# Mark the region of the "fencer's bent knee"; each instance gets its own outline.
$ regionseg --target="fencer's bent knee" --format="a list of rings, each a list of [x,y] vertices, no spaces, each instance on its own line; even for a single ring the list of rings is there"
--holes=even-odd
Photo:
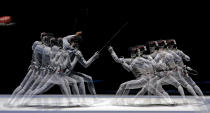
[[[84,79],[81,77],[77,78],[80,80],[76,82],[80,83],[84,83]]]
[[[68,82],[69,84],[76,85],[77,83],[77,81],[75,80],[71,80],[73,81]]]
[[[124,88],[123,89],[125,88],[127,84],[126,83],[122,83],[120,86],[120,88]]]

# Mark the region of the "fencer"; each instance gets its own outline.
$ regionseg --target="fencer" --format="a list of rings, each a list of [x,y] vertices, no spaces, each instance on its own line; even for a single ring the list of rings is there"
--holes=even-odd
[[[36,89],[35,91],[34,90],[32,95],[35,95],[40,93],[46,90],[45,89],[48,89],[51,83],[54,83],[57,79],[65,78],[61,80],[65,80],[69,82],[72,83],[72,80],[71,79],[72,77],[76,78],[77,77],[77,81],[73,82],[75,84],[75,82],[77,83],[78,79],[80,79],[79,77],[74,75],[74,73],[72,73],[72,70],[74,67],[77,61],[78,61],[78,58],[76,57],[76,58],[74,58],[73,62],[71,62],[72,63],[71,65],[68,65],[69,63],[67,63],[65,64],[63,63],[63,60],[59,60],[60,61],[60,63],[56,63],[57,65],[59,65],[59,68],[62,68],[59,70],[59,72],[56,72],[56,74],[53,75],[53,77],[47,81],[47,83],[45,83],[45,85],[40,88]],[[73,48],[77,44],[75,43],[76,41],[69,45],[71,47],[71,49],[69,47],[68,50],[66,50],[67,48],[64,47],[68,47],[68,46],[66,46],[64,45],[65,41],[63,40],[61,41],[61,39],[58,39],[59,43],[58,44],[59,46],[61,46],[66,49],[60,49],[60,52],[57,53],[56,56],[58,56],[59,57],[59,59],[63,59],[65,57],[66,60],[69,62],[70,61],[70,54],[72,56],[74,51],[73,50],[75,49]],[[84,64],[89,65],[91,64],[86,62],[83,57],[83,62]],[[79,86],[83,88],[78,88],[82,90],[81,92],[83,91],[85,93],[83,89],[85,88],[84,85]],[[68,76],[57,76],[61,74],[65,74],[65,75],[72,75],[68,77]],[[72,92],[76,92],[77,95],[79,95],[79,91],[78,90],[76,90]],[[77,75],[80,74],[80,76],[84,76],[84,74],[79,73]],[[72,91],[73,89],[77,89],[75,85],[72,86],[75,86],[75,88],[72,88]],[[90,86],[91,88],[93,88],[92,91],[93,89],[95,90],[94,87]],[[68,57],[65,57],[65,55],[69,55]],[[67,54],[67,52],[66,51],[68,51],[69,52],[69,54]],[[81,82],[81,83],[84,83],[84,82]],[[64,37],[65,40],[66,38]],[[77,35],[75,35],[76,37]],[[75,52],[74,54],[76,54]],[[88,80],[90,80],[89,78]],[[59,73],[62,72],[62,73]],[[56,79],[56,80],[53,79]],[[61,57],[61,56],[63,56]],[[52,81],[54,81],[52,82]],[[68,37],[67,37],[68,38]],[[63,54],[62,53],[63,53]],[[75,55],[76,56],[76,55]],[[89,61],[90,62],[90,61]],[[54,63],[55,64],[55,63]],[[86,77],[87,78],[87,77]],[[90,77],[89,77],[90,78]],[[83,79],[82,79],[83,80]],[[69,80],[70,80],[70,81]]]
[[[39,54],[41,49],[45,46],[43,45],[47,45],[49,41],[49,36],[48,38],[47,33],[41,33],[41,37],[40,35],[41,41],[35,41],[32,46],[32,50],[33,52],[32,57],[32,61],[30,67],[29,65],[29,70],[27,74],[21,83],[14,91],[8,103],[9,104],[10,104],[14,103],[19,96],[19,95],[23,95],[30,87],[30,83],[31,85],[39,75],[37,74],[39,74],[39,70],[41,63],[41,55]]]
[[[149,95],[151,94],[149,90],[151,90],[150,86],[151,87],[155,87],[152,89],[155,89],[152,94],[156,95],[156,93],[155,93],[157,89],[156,88],[157,79],[158,80],[161,78],[156,74],[156,70],[160,69],[161,68],[166,67],[166,65],[165,65],[161,62],[157,63],[154,61],[150,55],[146,55],[140,52],[137,52],[137,56],[140,57],[142,57],[147,59],[150,61],[145,62],[151,67],[149,71],[148,69],[148,73],[152,73],[150,74],[152,75],[150,80],[149,80],[148,84],[147,84],[144,86],[143,87],[137,94],[135,97],[138,97],[140,95],[144,95],[147,91]],[[150,48],[150,52],[153,52],[154,54],[156,53],[156,49],[155,48],[157,47],[155,43],[157,42],[148,42],[154,46],[149,46]],[[144,51],[148,50],[146,48],[146,46],[137,46],[137,48],[139,51],[143,51],[141,49],[145,50]],[[165,95],[165,98],[166,96],[169,100],[170,98],[167,92],[164,90],[158,92],[163,92],[161,93]]]
[[[167,67],[160,62],[158,63],[156,63],[151,57],[151,56],[143,54],[145,53],[143,52],[147,51],[146,46],[142,45],[139,45],[135,47],[137,50],[137,54],[136,52],[137,57],[144,58],[145,58],[145,62],[148,66],[149,68],[146,70],[149,75],[150,76],[148,81],[136,95],[134,98],[134,100],[135,102],[135,98],[139,96],[140,95],[144,95],[147,91],[148,93],[148,95],[158,95],[164,98],[165,101],[170,103],[172,104],[174,103],[171,99],[169,95],[167,94],[165,90],[160,91],[156,89],[156,84],[158,79],[159,81],[160,77],[156,74],[156,70],[160,68]],[[153,52],[155,52],[155,46],[151,48],[153,49]],[[141,67],[142,66],[138,67],[141,68]]]
[[[170,39],[168,40],[167,41],[168,49],[176,53],[180,58],[177,58],[176,60],[176,64],[178,65],[180,74],[182,78],[183,77],[186,81],[186,82],[192,86],[194,90],[198,95],[203,97],[204,96],[201,90],[197,85],[188,74],[189,73],[185,70],[188,69],[190,70],[191,68],[186,66],[186,64],[185,66],[183,60],[188,61],[190,60],[190,57],[183,53],[181,50],[177,49],[177,45],[175,40],[174,39]]]
[[[67,63],[65,64],[63,62],[63,60],[60,64],[59,67],[62,68],[63,69],[60,70],[65,71],[65,75],[67,75],[71,74],[71,78],[72,77],[79,79],[79,77],[74,75],[76,74],[71,72],[73,71],[72,70],[75,65],[77,61],[81,61],[80,58],[82,59],[82,62],[80,62],[87,66],[88,64],[89,66],[92,61],[92,60],[89,60],[89,64],[87,60],[86,62],[83,57],[82,58],[81,54],[79,55],[75,53],[76,59],[75,57],[73,62],[72,62],[73,64],[71,65],[66,65],[67,64],[69,63]],[[58,74],[54,74],[53,78],[49,80],[47,82],[43,87],[39,88],[34,91],[33,91],[32,95],[35,95],[40,93],[44,91],[46,91],[46,89],[49,89],[50,85],[51,82],[52,84],[52,80],[53,82],[53,84],[55,80],[53,81],[53,79],[57,78],[56,79],[56,80],[59,79],[63,78],[62,77],[66,78],[61,80],[68,80],[66,81],[70,80],[70,77],[64,76],[54,76],[56,75],[60,75]],[[76,41],[75,41],[69,46],[72,46],[72,49],[67,49],[71,51],[71,53],[69,52],[71,54],[67,54],[66,51],[68,50],[65,50],[61,49],[62,52],[60,53],[63,53],[67,55],[73,55],[72,52],[74,45],[76,45]],[[86,76],[83,78],[88,78],[89,81],[90,79],[93,80],[91,78],[87,76],[82,73],[77,73],[79,72],[75,73],[80,76]],[[89,88],[91,88],[91,89],[90,93],[92,91],[95,95],[95,91],[94,86],[90,86],[89,84]],[[83,84],[80,89],[83,89],[85,88]],[[69,62],[70,58],[71,57],[66,57],[66,60],[67,58]],[[56,54],[59,56],[64,56],[62,54],[58,54],[60,55]],[[76,91],[79,96],[78,90],[76,90]],[[61,46],[63,46],[63,44],[58,44]],[[58,57],[60,58],[58,59],[62,58],[61,59],[65,57]],[[66,41],[61,41],[60,39],[60,42],[64,42]],[[61,67],[68,67],[67,68],[63,68]],[[85,93],[84,89],[83,91],[83,93]],[[95,57],[91,58],[93,59]],[[63,63],[64,65],[66,66],[63,66]],[[90,81],[87,82],[90,83]],[[93,84],[94,83],[90,84],[93,85]],[[85,82],[80,82],[83,83]],[[64,47],[66,47],[65,45]],[[62,60],[60,60],[58,60],[60,61]]]
[[[82,32],[77,32],[73,35],[70,35],[63,38],[63,48],[64,50],[69,51],[70,57],[72,57],[72,56],[76,58],[75,60],[76,60],[75,64],[71,67],[73,67],[72,70],[77,63],[78,62],[84,67],[86,68],[90,66],[99,56],[99,54],[100,53],[96,52],[95,53],[90,59],[86,61],[83,56],[80,50],[79,49],[79,42],[81,39]],[[90,93],[94,95],[96,95],[96,93],[93,81],[91,76],[85,74],[80,72],[77,72],[73,71],[73,72],[69,74],[69,76],[73,75],[77,75],[83,78],[85,82],[86,82]]]
[[[71,62],[72,63],[68,63],[71,65],[67,65],[66,71],[66,75],[65,78],[70,85],[72,83],[72,79],[74,79],[78,86],[78,90],[80,95],[82,95],[86,94],[84,80],[83,78],[75,74],[73,74],[73,70],[76,64],[77,60],[73,55],[74,55],[74,53],[73,49],[70,51],[68,51],[64,49],[61,49],[66,53],[64,54],[68,54],[69,59]],[[58,38],[58,43],[60,48],[63,48],[63,38]]]
[[[108,51],[109,50],[111,54],[111,55],[115,61],[116,61],[122,65],[126,70],[133,73],[136,79],[134,80],[129,81],[121,84],[120,87],[117,92],[116,95],[119,95],[128,94],[130,89],[136,89],[141,88],[147,84],[150,79],[153,75],[149,75],[152,73],[149,73],[151,68],[146,62],[148,62],[149,61],[141,57],[136,57],[132,58],[133,60],[129,64],[121,58],[120,60],[114,51],[112,47],[109,47]],[[152,89],[148,91],[154,93],[153,91],[155,91],[154,87],[149,87]],[[159,92],[155,92],[160,96],[164,96]],[[132,56],[136,56],[136,54],[134,55],[130,55]],[[143,52],[142,50],[141,52]]]
[[[53,73],[51,72],[54,72],[53,67],[52,69],[50,62],[51,64],[50,60],[51,62],[50,57],[51,59],[50,55],[51,51],[50,47],[46,46],[45,47],[43,50],[42,57],[42,63],[41,61],[42,65],[41,66],[42,70],[39,71],[44,72],[42,75],[37,78],[33,84],[31,84],[31,86],[24,96],[21,98],[20,103],[21,104],[25,104],[26,97],[28,97],[29,101],[31,96],[32,97],[36,94],[33,94],[33,91],[37,89],[38,89],[40,84],[44,84],[47,80],[49,75]],[[60,87],[61,91],[67,95],[68,95],[69,91],[66,89],[68,89],[67,86],[69,87],[70,86],[65,84],[67,83],[63,80],[65,79],[58,78],[56,82],[60,81],[59,82],[61,83],[52,83],[51,87],[50,86],[46,89],[43,91],[47,91],[47,90],[51,88],[54,84],[58,84]],[[41,93],[40,91],[38,94]]]
[[[177,80],[182,86],[188,90],[188,93],[189,91],[192,95],[197,96],[193,89],[192,88],[183,78],[183,77],[180,76],[179,71],[179,65],[177,68],[178,70],[175,70],[173,76],[176,80],[177,78]],[[165,51],[168,52],[174,56],[175,63],[176,61],[180,61],[180,57],[177,55],[175,55],[177,54],[171,51],[166,48]],[[166,41],[165,40],[161,40],[161,44],[160,42],[159,45],[160,47],[162,43],[162,46],[167,46]],[[142,92],[139,92],[139,95],[143,93],[144,93],[144,91],[140,91]],[[164,90],[164,94],[168,94],[165,92]],[[152,83],[154,83],[153,81]]]
[[[30,89],[26,94],[26,96],[32,97],[32,96],[45,92],[50,89],[50,88],[56,84],[60,86],[61,91],[66,95],[68,96],[71,95],[71,91],[70,90],[69,85],[73,87],[72,88],[73,93],[79,95],[79,93],[77,85],[77,81],[71,78],[64,75],[62,77],[62,74],[66,74],[62,71],[66,69],[66,67],[71,68],[71,65],[66,65],[69,64],[70,64],[69,61],[70,60],[68,56],[70,55],[65,51],[61,49],[60,49],[53,44],[51,42],[51,45],[52,51],[48,51],[43,52],[45,53],[43,57],[44,61],[42,63],[46,62],[42,66],[43,68],[44,66],[47,71],[47,72],[46,76],[36,80],[36,82],[32,85]],[[55,71],[58,67],[60,68],[59,72]],[[59,59],[58,61],[54,59]],[[55,40],[56,39],[52,38],[53,39]],[[48,53],[48,55],[45,54]],[[56,61],[57,63],[54,62]],[[55,66],[58,65],[57,67]],[[50,40],[52,41],[54,40]],[[50,50],[49,48],[48,50]],[[55,52],[57,51],[57,53]],[[56,53],[56,56],[55,54]],[[46,63],[47,62],[49,63]]]
[[[156,75],[150,80],[152,82],[148,82],[153,85],[146,85],[140,90],[136,96],[137,98],[137,96],[145,94],[148,89],[150,89],[147,87],[154,86],[156,90],[156,91],[161,92],[166,97],[169,99],[170,99],[168,94],[164,89],[158,88],[157,87],[157,82],[158,84],[157,80],[160,80],[163,76],[164,78],[163,74],[164,76],[163,70],[166,70],[167,68],[167,66],[164,62],[163,64],[163,59],[162,59],[158,62],[156,62],[154,58],[159,54],[158,48],[158,44],[157,41],[152,41],[148,42],[148,43],[150,54],[148,55],[143,55],[141,56],[151,61],[150,63],[153,65],[153,68],[155,72],[154,74]]]
[[[167,46],[166,40],[160,40],[159,43],[160,41],[159,45],[163,44],[161,45],[165,46],[164,50],[170,54],[173,55],[174,62],[176,63],[176,69],[172,72],[174,72],[173,76],[182,86],[182,87],[186,88],[188,92],[189,92],[193,95],[197,97],[197,95],[193,89],[186,81],[181,75],[181,73],[182,67],[178,66],[181,64],[177,62],[180,62],[182,60],[180,56],[179,56],[174,52],[168,49],[168,44]]]
[[[59,85],[62,91],[68,96],[70,96],[71,92],[69,86],[69,85],[73,87],[72,88],[73,93],[79,95],[79,92],[76,80],[75,80],[71,78],[66,76],[68,72],[66,70],[67,66],[69,68],[71,68],[69,56],[69,54],[65,51],[60,48],[60,49],[56,46],[54,44],[53,49],[54,50],[50,53],[52,53],[50,59],[47,60],[50,61],[50,66],[48,66],[52,68],[48,68],[49,70],[49,72],[45,77],[34,90],[29,93],[30,97],[31,96],[46,92],[48,90],[53,86],[55,85]]]
[[[174,79],[174,74],[176,74],[176,71],[177,67],[175,63],[173,55],[170,54],[164,51],[164,49],[165,45],[163,44],[159,44],[163,42],[159,41],[158,40],[158,44],[159,50],[158,50],[156,55],[154,59],[157,64],[159,61],[163,61],[161,62],[163,63],[168,67],[157,71],[157,73],[161,78],[161,79],[157,81],[157,90],[159,91],[163,90],[162,85],[166,84],[170,84],[178,89],[178,91],[185,100],[185,96],[184,91],[181,85],[176,79],[175,77]]]

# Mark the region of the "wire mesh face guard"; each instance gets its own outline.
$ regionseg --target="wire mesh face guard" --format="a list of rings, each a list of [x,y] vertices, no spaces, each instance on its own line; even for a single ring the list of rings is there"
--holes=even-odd
[[[167,46],[166,40],[159,40],[157,41],[158,43],[158,47],[162,48],[166,48]]]
[[[50,43],[50,38],[48,36],[44,36],[43,38],[42,36],[42,43],[43,43],[48,46]]]
[[[143,54],[144,54],[145,51],[147,51],[146,46],[142,45],[138,45],[134,47],[137,49],[137,55],[139,56]]]
[[[158,45],[157,41],[149,41],[148,44],[150,53],[151,53],[158,49]]]
[[[142,45],[137,45],[136,48],[143,52],[147,51],[146,46]]]
[[[175,40],[174,39],[170,39],[165,42],[167,42],[167,46],[172,49],[173,48],[177,48],[177,45]]]
[[[72,44],[70,43],[74,43],[74,48],[79,48],[80,44],[82,41],[82,36],[80,35],[75,36],[72,40],[71,38],[71,41],[68,43]]]
[[[50,33],[42,32],[40,37],[42,42],[43,43],[48,46],[50,46],[51,45],[50,40],[52,38],[54,38],[53,33]]]
[[[62,49],[63,45],[63,41],[61,37],[57,39],[57,46],[61,47]]]
[[[130,47],[129,50],[131,57],[131,58],[135,58],[136,57],[137,49],[134,47]]]
[[[52,37],[51,39],[50,37],[50,45],[51,47],[55,45],[56,45],[57,41],[56,42],[56,38]]]

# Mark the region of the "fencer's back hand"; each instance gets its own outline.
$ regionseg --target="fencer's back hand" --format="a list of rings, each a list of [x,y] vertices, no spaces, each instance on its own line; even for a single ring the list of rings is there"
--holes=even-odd
[[[113,50],[112,46],[110,46],[109,45],[108,50],[111,54],[113,51]]]

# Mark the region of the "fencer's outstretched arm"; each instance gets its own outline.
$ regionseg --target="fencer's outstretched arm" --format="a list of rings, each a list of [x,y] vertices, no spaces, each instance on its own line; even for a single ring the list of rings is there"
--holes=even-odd
[[[112,58],[116,61],[114,62],[120,63],[120,60],[115,52],[111,46],[110,45],[108,49],[111,54]]]
[[[81,52],[82,51],[77,50],[75,54],[75,55],[78,59],[79,63],[84,67],[86,68],[90,66],[98,57],[99,56],[98,52],[94,52],[96,53],[87,61],[85,60]]]
[[[108,49],[111,54],[112,58],[118,63],[122,64],[123,68],[130,72],[132,70],[131,63],[131,59],[129,58],[123,59],[125,58],[118,58],[118,57],[111,46],[108,48]]]
[[[131,64],[132,60],[131,58],[119,58],[111,46],[108,48],[108,49],[111,54],[112,58],[118,63],[123,63],[121,62],[122,60],[125,61],[125,63],[130,64]]]
[[[186,61],[190,61],[190,57],[180,50],[177,50],[176,54],[177,52],[177,56],[178,55],[183,59]]]

